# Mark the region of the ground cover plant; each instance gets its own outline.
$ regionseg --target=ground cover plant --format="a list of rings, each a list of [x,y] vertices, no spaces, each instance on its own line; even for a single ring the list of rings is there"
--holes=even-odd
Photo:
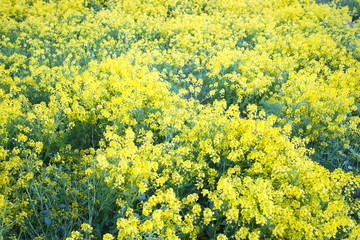
[[[0,239],[238,239],[359,239],[360,179],[360,85],[359,62],[360,58],[358,13],[359,1],[266,0],[243,1],[239,0],[152,0],[1,0],[0,8]]]

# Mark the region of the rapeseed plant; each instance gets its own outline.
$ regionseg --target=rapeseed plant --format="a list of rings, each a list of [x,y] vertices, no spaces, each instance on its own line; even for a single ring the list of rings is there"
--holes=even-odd
[[[111,0],[62,1],[52,0],[2,0],[0,7],[0,239],[295,239],[357,239],[359,235],[359,217],[360,203],[357,193],[360,187],[359,166],[360,81],[359,76],[359,24],[348,25],[357,15],[356,0],[346,8],[343,0],[326,5],[313,0],[261,0],[245,1],[167,0],[145,1]]]

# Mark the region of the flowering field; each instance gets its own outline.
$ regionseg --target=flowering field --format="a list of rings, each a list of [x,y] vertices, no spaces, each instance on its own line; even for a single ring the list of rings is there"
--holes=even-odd
[[[360,0],[345,1],[279,0],[43,0],[0,0],[0,239],[211,239],[215,240],[236,239],[360,239],[360,46],[360,26],[354,20],[359,16]]]

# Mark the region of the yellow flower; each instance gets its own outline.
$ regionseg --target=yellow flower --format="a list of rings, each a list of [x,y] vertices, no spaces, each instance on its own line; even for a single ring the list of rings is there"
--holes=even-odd
[[[72,231],[71,233],[71,237],[66,238],[66,240],[79,240],[83,238],[83,235],[78,231]]]
[[[221,234],[219,234],[216,239],[219,240],[226,240],[229,239],[225,236],[227,235]]]
[[[112,235],[108,233],[107,233],[103,235],[103,240],[113,240],[114,239],[113,235]]]
[[[85,223],[81,224],[81,229],[86,233],[92,233],[93,229],[89,224]]]
[[[249,229],[245,227],[241,227],[239,231],[235,234],[235,239],[239,240],[242,239],[246,239],[249,233]]]
[[[5,200],[5,196],[1,194],[0,195],[0,209],[2,209],[2,211],[6,211],[4,209],[6,201]]]
[[[210,223],[214,220],[216,219],[213,216],[213,211],[212,213],[211,209],[207,208],[205,208],[203,212],[204,216],[203,219],[205,220],[203,220],[205,225],[211,224]]]

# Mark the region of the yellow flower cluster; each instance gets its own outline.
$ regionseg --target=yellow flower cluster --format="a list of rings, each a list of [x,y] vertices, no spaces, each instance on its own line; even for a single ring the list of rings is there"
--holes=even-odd
[[[358,239],[360,235],[359,221],[360,203],[360,130],[359,25],[350,23],[349,7],[340,8],[344,3],[320,4],[313,0],[183,0],[85,0],[1,0],[0,8],[0,239],[220,239]]]

